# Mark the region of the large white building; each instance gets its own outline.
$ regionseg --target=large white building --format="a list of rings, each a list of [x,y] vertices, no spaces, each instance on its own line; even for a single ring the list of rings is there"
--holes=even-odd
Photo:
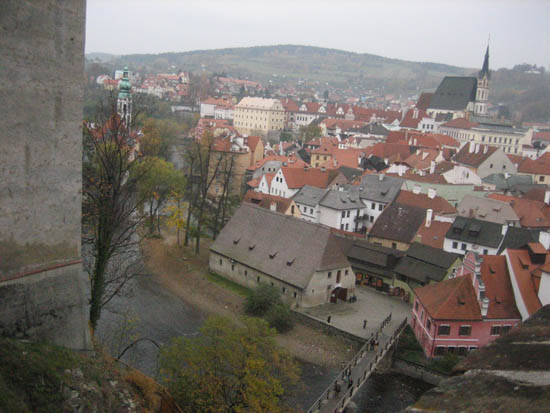
[[[234,108],[234,112],[233,116],[234,122],[234,126],[241,134],[259,134],[266,135],[271,132],[279,131],[283,129],[285,125],[285,111],[280,101],[276,99],[268,99],[256,97],[244,97]]]

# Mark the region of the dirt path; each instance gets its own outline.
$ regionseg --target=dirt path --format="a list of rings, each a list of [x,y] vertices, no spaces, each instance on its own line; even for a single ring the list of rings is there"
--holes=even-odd
[[[209,280],[205,275],[208,270],[208,248],[210,244],[209,240],[202,240],[200,257],[193,254],[193,247],[186,249],[178,247],[173,236],[167,236],[164,240],[156,239],[147,240],[143,249],[149,271],[157,280],[191,306],[208,315],[218,314],[231,318],[235,318],[244,314],[244,298],[236,293],[221,286]],[[333,368],[348,360],[354,353],[354,348],[344,339],[324,334],[308,326],[300,324],[288,333],[277,336],[277,342],[296,358],[306,362],[321,366]]]

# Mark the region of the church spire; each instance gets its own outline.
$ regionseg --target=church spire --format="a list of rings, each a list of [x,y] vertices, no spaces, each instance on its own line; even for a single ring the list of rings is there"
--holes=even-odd
[[[489,45],[488,43],[486,51],[482,68],[478,76],[480,79],[484,77],[485,76],[487,76],[487,78],[490,78],[489,63]]]
[[[117,110],[126,127],[129,129],[130,128],[132,107],[131,86],[129,79],[129,71],[127,65],[124,69],[122,79],[119,84],[119,92],[117,102]]]

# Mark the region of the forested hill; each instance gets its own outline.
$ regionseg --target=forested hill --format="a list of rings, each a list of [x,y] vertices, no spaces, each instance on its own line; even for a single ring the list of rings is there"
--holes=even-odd
[[[104,64],[120,67],[127,64],[132,70],[161,72],[179,69],[190,71],[204,70],[211,73],[224,73],[230,76],[245,77],[262,82],[270,80],[274,83],[293,82],[303,79],[308,83],[325,83],[337,87],[357,87],[364,89],[384,87],[388,91],[418,90],[435,88],[445,75],[465,75],[475,70],[434,63],[423,63],[387,58],[370,54],[362,54],[333,49],[293,45],[280,45],[193,51],[180,53],[142,54],[115,56],[108,62],[104,54],[89,54],[88,58],[99,58]]]

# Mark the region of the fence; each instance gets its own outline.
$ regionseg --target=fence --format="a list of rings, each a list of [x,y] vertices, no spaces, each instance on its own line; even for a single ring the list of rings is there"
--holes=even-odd
[[[382,332],[383,328],[391,321],[391,313],[381,324],[376,333],[372,333],[371,337],[367,341],[354,357],[341,371],[321,395],[313,404],[307,412],[312,413],[320,412],[324,407],[326,410],[328,401],[336,397],[340,396],[336,403],[332,403],[334,406],[334,412],[336,413],[342,410],[360,387],[370,376],[378,364],[393,345],[407,324],[407,319],[406,317],[382,347],[378,348],[378,337]],[[351,376],[352,371],[363,359],[367,354],[372,351],[376,352],[374,356],[369,363],[366,363],[358,378],[356,383],[348,380],[348,387],[342,394],[342,383]]]

